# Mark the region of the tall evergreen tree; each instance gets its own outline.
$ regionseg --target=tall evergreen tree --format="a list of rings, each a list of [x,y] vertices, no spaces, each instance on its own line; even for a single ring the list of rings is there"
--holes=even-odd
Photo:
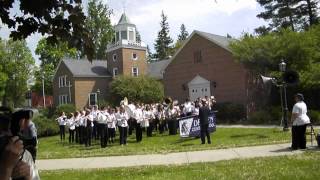
[[[141,40],[141,36],[139,31],[138,30],[137,28],[136,31],[136,42],[139,42],[140,44]]]
[[[276,0],[256,0],[266,10],[257,15],[258,18],[261,18],[269,22],[269,26],[262,26],[256,29],[256,32],[260,34],[271,31],[277,31],[282,28],[289,28],[294,31],[297,31],[306,29],[312,25],[316,24],[318,21],[318,16],[317,11],[319,3],[317,0],[280,0],[282,1]]]
[[[171,37],[169,35],[169,25],[167,21],[167,17],[164,13],[162,10],[161,17],[162,18],[160,23],[161,29],[158,33],[158,36],[154,44],[156,52],[153,56],[159,60],[168,58],[172,53],[172,49],[171,44],[173,41]]]
[[[93,59],[106,59],[106,54],[107,44],[112,41],[113,35],[114,37],[113,29],[110,18],[112,14],[112,10],[110,9],[108,5],[104,4],[101,0],[89,0],[88,5],[88,16],[86,20],[85,25],[88,30],[92,36],[93,38],[94,48],[94,52]]]
[[[146,53],[147,57],[147,61],[148,63],[152,63],[153,59],[153,55],[148,45],[147,48],[147,55]]]
[[[189,35],[188,31],[187,31],[185,26],[183,23],[180,27],[180,34],[178,36],[178,41],[183,41],[187,39]]]

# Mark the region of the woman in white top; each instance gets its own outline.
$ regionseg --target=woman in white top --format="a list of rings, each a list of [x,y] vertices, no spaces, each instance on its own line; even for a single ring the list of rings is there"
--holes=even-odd
[[[75,129],[75,142],[78,143],[79,143],[80,135],[80,115],[79,111],[76,111],[74,115]]]
[[[134,111],[134,116],[136,120],[136,140],[137,142],[141,142],[142,140],[142,128],[141,128],[143,120],[143,114],[142,107],[141,105],[137,105],[135,110]]]
[[[120,145],[122,145],[122,146],[127,144],[127,134],[128,122],[127,122],[129,118],[128,114],[125,111],[124,107],[120,107],[119,113],[116,114],[116,118],[118,123],[120,134]]]
[[[61,117],[59,117],[56,119],[59,125],[60,133],[60,137],[61,141],[64,141],[65,139],[65,127],[67,119],[67,118],[64,112],[62,112],[60,116]]]
[[[86,109],[86,113],[84,119],[85,133],[86,131],[85,136],[85,145],[86,147],[91,146],[92,132],[94,124],[93,123],[93,117],[88,109],[87,111]]]
[[[113,108],[109,108],[108,119],[107,117],[108,131],[108,137],[109,143],[114,143],[114,141],[116,129],[117,120],[115,116],[115,109]]]
[[[149,105],[148,104],[143,112],[143,116],[144,120],[143,126],[147,128],[147,135],[148,137],[152,137],[152,133],[154,125],[153,126],[153,122],[155,118],[153,113]]]
[[[309,123],[310,125],[310,120],[308,116],[307,115],[307,107],[304,101],[303,102],[304,98],[302,94],[299,93],[294,96],[296,103],[293,108],[292,111],[291,122],[292,120],[292,143],[291,148],[294,150],[301,148],[299,149],[306,149],[306,135],[305,137],[306,127]]]
[[[75,128],[75,118],[73,113],[70,113],[70,117],[71,118],[67,119],[67,125],[69,128],[69,143],[73,143],[74,142]]]

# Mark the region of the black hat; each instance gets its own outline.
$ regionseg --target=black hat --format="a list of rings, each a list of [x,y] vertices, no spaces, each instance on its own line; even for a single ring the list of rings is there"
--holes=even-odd
[[[299,93],[298,92],[295,96],[299,98],[299,99],[303,101],[304,99],[304,98],[303,94]]]

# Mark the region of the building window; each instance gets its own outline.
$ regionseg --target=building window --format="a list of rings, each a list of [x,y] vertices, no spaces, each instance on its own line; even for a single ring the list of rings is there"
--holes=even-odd
[[[113,54],[112,58],[114,62],[117,60],[117,54]]]
[[[132,75],[133,77],[137,77],[139,74],[138,68],[137,67],[133,67],[132,70]]]
[[[118,74],[118,68],[113,68],[113,77],[116,77]]]
[[[127,36],[127,31],[121,31],[121,39],[123,40],[127,40],[128,39]]]
[[[68,104],[69,96],[67,95],[59,95],[59,105]]]
[[[137,53],[132,53],[132,60],[138,60],[138,57]]]
[[[60,76],[59,79],[59,88],[63,87],[67,87],[67,77],[65,74],[64,76]]]
[[[90,93],[89,96],[89,104],[90,106],[97,105],[97,93]]]
[[[194,63],[198,63],[202,62],[202,55],[201,50],[197,50],[199,51],[195,51],[194,54]]]
[[[134,41],[134,31],[130,30],[129,31],[129,39],[130,41]]]

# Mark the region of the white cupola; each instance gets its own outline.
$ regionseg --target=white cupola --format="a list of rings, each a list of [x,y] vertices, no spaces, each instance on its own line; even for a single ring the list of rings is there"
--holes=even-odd
[[[116,24],[114,28],[115,32],[115,42],[121,41],[123,40],[133,43],[137,42],[136,41],[136,27],[135,25],[131,23],[129,19],[125,13],[123,13],[117,25]]]

